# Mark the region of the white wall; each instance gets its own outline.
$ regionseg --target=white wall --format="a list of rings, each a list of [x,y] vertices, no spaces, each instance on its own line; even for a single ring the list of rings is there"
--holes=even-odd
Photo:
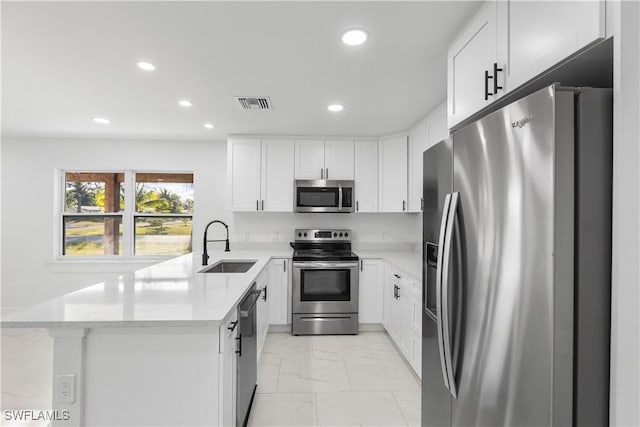
[[[640,426],[640,248],[640,106],[640,3],[627,1],[623,2],[607,1],[608,25],[614,38],[614,157],[612,299],[611,384],[610,422],[612,426]]]
[[[221,219],[230,225],[231,249],[249,246],[254,242],[285,245],[293,239],[293,228],[298,227],[336,226],[353,229],[356,243],[365,242],[418,242],[420,238],[420,215],[384,214],[327,214],[251,213],[235,214],[230,211],[230,198],[227,174],[226,142],[179,141],[101,140],[74,140],[22,138],[3,140],[1,180],[2,222],[2,306],[6,308],[33,304],[112,277],[117,272],[130,271],[141,267],[141,263],[63,263],[54,261],[54,228],[57,224],[54,209],[55,186],[54,181],[56,169],[81,170],[105,170],[194,171],[194,253],[202,250],[201,236],[205,224],[212,219]],[[210,238],[223,237],[222,229],[211,230]],[[221,250],[212,242],[210,252]]]

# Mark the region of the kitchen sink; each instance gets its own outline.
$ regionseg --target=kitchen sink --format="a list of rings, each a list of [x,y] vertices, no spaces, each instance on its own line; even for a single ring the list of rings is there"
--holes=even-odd
[[[244,273],[248,271],[256,262],[255,260],[243,260],[239,261],[223,260],[211,265],[200,271],[200,273]]]

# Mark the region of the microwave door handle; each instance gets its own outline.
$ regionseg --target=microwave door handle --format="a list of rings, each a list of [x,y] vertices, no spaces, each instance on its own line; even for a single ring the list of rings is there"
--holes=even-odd
[[[342,211],[343,197],[343,189],[341,185],[339,188],[339,194],[338,207],[338,211]]]

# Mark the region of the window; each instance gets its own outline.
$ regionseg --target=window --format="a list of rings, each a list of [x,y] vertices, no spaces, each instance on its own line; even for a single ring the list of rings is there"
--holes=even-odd
[[[179,255],[191,252],[193,203],[193,173],[97,172],[73,172],[65,171],[62,175],[64,179],[61,215],[61,255],[71,257],[98,256],[102,257],[163,256]]]

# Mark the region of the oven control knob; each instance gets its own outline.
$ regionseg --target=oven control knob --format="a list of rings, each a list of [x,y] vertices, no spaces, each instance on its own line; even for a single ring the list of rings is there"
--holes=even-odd
[[[307,233],[306,232],[302,235],[305,237],[307,237]]]
[[[343,234],[341,231],[339,234],[339,237],[342,237],[343,235]]]
[[[333,234],[334,239],[336,236],[337,238],[337,234],[335,231]]]
[[[348,235],[348,232],[345,232],[344,235],[344,237],[348,237],[349,233]]]
[[[299,231],[297,235],[299,236],[297,237],[300,237],[302,236],[302,233],[300,232]]]

